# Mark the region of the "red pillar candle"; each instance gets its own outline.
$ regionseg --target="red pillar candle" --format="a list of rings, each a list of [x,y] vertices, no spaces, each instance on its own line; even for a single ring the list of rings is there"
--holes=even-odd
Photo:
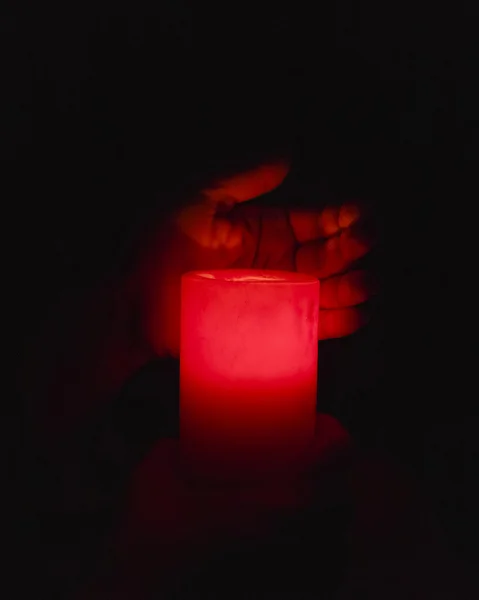
[[[298,464],[305,449],[314,436],[317,380],[317,339],[319,308],[319,280],[306,275],[279,271],[241,270],[234,269],[205,272],[189,272],[182,277],[180,363],[180,435],[182,451],[188,465],[198,474],[229,479],[263,477],[274,472],[282,472]]]

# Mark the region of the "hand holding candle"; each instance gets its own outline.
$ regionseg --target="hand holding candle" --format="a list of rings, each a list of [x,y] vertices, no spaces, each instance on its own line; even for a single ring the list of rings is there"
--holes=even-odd
[[[315,211],[291,211],[266,207],[248,201],[269,192],[282,183],[290,167],[282,161],[261,165],[255,169],[217,181],[172,216],[160,232],[155,230],[142,256],[141,267],[142,310],[144,334],[157,354],[179,355],[180,323],[180,288],[181,276],[188,271],[233,268],[253,268],[304,272],[321,280],[321,317],[318,328],[318,339],[326,339],[350,335],[367,321],[362,306],[375,291],[368,274],[362,270],[352,270],[355,262],[369,252],[373,244],[372,238],[363,231],[361,210],[354,203],[336,207],[323,207]]]
[[[321,281],[321,300],[318,339],[340,337],[356,331],[364,322],[362,307],[373,292],[365,271],[353,270],[355,261],[368,253],[372,243],[362,232],[362,216],[355,205],[319,208],[315,213],[272,209],[248,202],[279,186],[288,173],[289,166],[281,161],[263,164],[247,172],[220,178],[184,203],[167,221],[152,222],[151,237],[141,235],[136,264],[129,277],[115,277],[58,302],[36,339],[36,344],[27,350],[22,385],[32,409],[35,432],[42,444],[49,446],[68,438],[76,423],[86,421],[112,400],[126,381],[153,354],[179,356],[181,276],[188,271],[230,268],[276,269],[309,273]],[[160,203],[167,203],[167,198],[159,198]]]

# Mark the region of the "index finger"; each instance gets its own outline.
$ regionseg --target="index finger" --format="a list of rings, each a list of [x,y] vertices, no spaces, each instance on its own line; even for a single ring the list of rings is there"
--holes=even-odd
[[[203,195],[214,204],[221,202],[225,198],[237,203],[245,202],[265,194],[275,189],[282,183],[289,172],[290,168],[290,162],[286,159],[280,159],[278,160],[264,163],[254,168],[217,181],[215,184],[203,191]]]

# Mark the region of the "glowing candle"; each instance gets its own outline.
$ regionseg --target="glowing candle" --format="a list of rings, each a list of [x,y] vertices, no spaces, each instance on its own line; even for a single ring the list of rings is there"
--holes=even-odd
[[[186,273],[182,279],[180,363],[180,435],[182,451],[188,465],[203,476],[247,479],[285,471],[298,464],[305,449],[314,436],[317,380],[317,339],[319,308],[319,280],[306,275],[277,271],[241,270],[223,270],[218,271]]]

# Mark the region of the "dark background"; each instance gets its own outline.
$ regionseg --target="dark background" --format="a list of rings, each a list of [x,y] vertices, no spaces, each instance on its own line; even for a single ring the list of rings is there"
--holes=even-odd
[[[307,205],[326,199],[361,197],[374,206],[382,241],[372,260],[384,283],[371,325],[351,338],[320,344],[321,410],[335,414],[351,431],[361,445],[385,451],[419,475],[449,535],[450,545],[472,563],[477,557],[477,499],[473,493],[477,462],[477,393],[473,378],[475,353],[469,351],[475,307],[468,289],[475,271],[468,266],[474,250],[474,188],[468,185],[479,158],[476,134],[479,101],[474,3],[450,6],[427,3],[348,2],[311,8],[299,1],[283,8],[233,3],[221,10],[193,7],[187,2],[163,2],[160,8],[119,9],[108,18],[79,7],[77,14],[34,15],[2,20],[7,103],[1,148],[6,171],[4,230],[8,259],[6,295],[12,300],[14,335],[9,350],[15,359],[44,310],[65,289],[91,285],[119,264],[127,264],[134,237],[162,197],[165,204],[218,167],[249,164],[268,151],[290,145],[295,159],[290,180],[269,200]]]

